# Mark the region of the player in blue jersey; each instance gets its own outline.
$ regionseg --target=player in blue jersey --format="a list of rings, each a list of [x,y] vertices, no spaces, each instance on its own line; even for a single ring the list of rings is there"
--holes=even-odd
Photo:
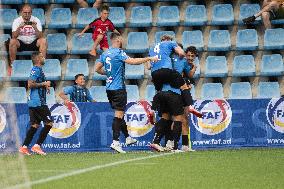
[[[107,76],[106,85],[106,90],[108,99],[111,106],[115,111],[115,114],[112,125],[113,135],[113,142],[110,147],[120,153],[126,153],[121,147],[119,142],[120,130],[126,138],[126,144],[129,145],[137,142],[137,140],[130,137],[128,133],[126,122],[124,120],[124,112],[127,102],[127,95],[125,87],[125,63],[135,65],[144,63],[148,61],[157,61],[157,57],[135,58],[131,58],[121,49],[122,45],[123,39],[121,35],[117,33],[112,33],[110,37],[112,43],[112,47],[106,51],[100,56],[100,60],[96,64],[95,69],[97,73],[102,74]]]
[[[182,121],[184,116],[183,100],[181,96],[181,90],[172,87],[168,84],[164,84],[160,92],[159,92],[154,96],[152,105],[152,109],[158,112],[161,117],[161,118],[155,125],[155,134],[152,145],[150,143],[150,147],[157,151],[162,152],[164,151],[164,148],[160,145],[161,139],[166,135],[167,129],[166,131],[166,126],[171,128],[172,123],[171,119],[173,120],[173,124],[171,134],[172,132],[172,138],[174,142],[173,148],[174,152],[178,150],[178,142],[180,138],[182,130]]]
[[[172,64],[171,55],[174,53],[181,57],[182,57],[186,56],[183,50],[180,46],[178,46],[176,42],[172,41],[172,37],[167,35],[163,35],[161,39],[161,42],[155,45],[155,47],[150,49],[149,54],[151,56],[157,56],[159,61],[155,63],[151,63],[150,67],[151,71],[152,80],[156,90],[159,91],[162,89],[163,84],[169,84],[174,88],[181,89],[181,94],[186,104],[186,106],[188,106],[192,105],[190,90],[182,76],[178,71],[174,70]],[[197,115],[195,116],[200,116],[194,111],[190,112]]]
[[[30,150],[41,155],[47,155],[40,147],[46,138],[49,132],[53,125],[51,118],[51,113],[46,103],[46,93],[49,93],[50,81],[46,81],[46,79],[42,69],[45,60],[43,55],[38,52],[32,53],[33,68],[32,68],[28,82],[28,103],[31,127],[29,129],[27,133],[22,147],[20,147],[19,152],[25,155],[30,155],[28,148],[36,132],[40,125],[41,121],[43,121],[44,126],[41,131],[38,139],[35,145]]]
[[[77,74],[75,77],[75,85],[71,86],[64,87],[63,91],[61,92],[60,92],[59,96],[64,100],[64,104],[67,104],[71,102],[96,102],[92,97],[90,94],[89,90],[85,87],[85,78],[84,74]],[[67,95],[71,96],[70,97],[70,101],[69,99]]]

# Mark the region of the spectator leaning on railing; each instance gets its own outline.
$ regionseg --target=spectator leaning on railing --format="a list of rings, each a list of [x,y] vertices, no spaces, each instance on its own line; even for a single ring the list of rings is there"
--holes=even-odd
[[[247,18],[243,19],[243,21],[245,24],[249,24],[253,23],[256,19],[257,18],[261,16],[265,27],[266,29],[270,29],[271,27],[271,20],[274,19],[284,19],[284,0],[264,0],[263,3],[262,9],[256,14]]]
[[[30,5],[26,4],[21,8],[21,16],[17,18],[13,21],[12,28],[12,37],[9,44],[9,48],[10,60],[9,64],[8,73],[10,76],[11,72],[11,66],[13,62],[16,58],[17,51],[37,51],[39,50],[44,57],[45,59],[46,55],[47,45],[46,40],[43,36],[42,29],[42,25],[40,21],[37,17],[32,16],[32,9]]]
[[[88,7],[88,3],[84,0],[77,0],[78,4],[83,8],[87,8]],[[94,4],[93,5],[94,8],[99,8],[101,6],[102,2],[102,0],[96,0]]]

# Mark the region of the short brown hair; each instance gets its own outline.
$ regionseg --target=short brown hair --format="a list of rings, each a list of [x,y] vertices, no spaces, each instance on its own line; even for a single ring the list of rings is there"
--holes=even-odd
[[[166,34],[161,37],[161,41],[172,41],[173,40],[173,36]]]
[[[110,9],[108,5],[104,4],[101,6],[101,7],[100,11],[103,12],[101,11],[105,11],[104,10],[109,12]]]
[[[119,33],[113,32],[112,32],[110,36],[110,39],[113,40],[121,36]]]

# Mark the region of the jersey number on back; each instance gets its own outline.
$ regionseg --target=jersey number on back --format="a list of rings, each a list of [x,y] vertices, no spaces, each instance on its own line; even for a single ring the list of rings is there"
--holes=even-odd
[[[160,43],[158,43],[154,48],[154,52],[157,54],[159,54],[160,50]]]
[[[106,57],[106,70],[107,72],[111,72],[112,67],[111,64],[111,58],[110,57]],[[112,79],[111,75],[110,77],[108,77],[106,81],[107,83],[111,83],[113,79]]]

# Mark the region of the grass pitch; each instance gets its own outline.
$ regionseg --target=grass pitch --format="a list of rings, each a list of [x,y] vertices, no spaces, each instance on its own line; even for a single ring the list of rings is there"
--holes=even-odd
[[[105,189],[165,189],[169,188],[186,189],[233,189],[237,188],[244,189],[279,189],[283,189],[284,185],[284,149],[242,149],[240,150],[224,150],[198,151],[189,153],[167,154],[144,152],[130,152],[126,154],[106,153],[50,153],[45,157],[34,155],[24,158],[30,182],[31,188],[36,189],[88,189],[92,188]],[[16,155],[0,156],[0,171],[8,176],[14,174],[19,169],[5,168],[2,164],[17,159]],[[1,183],[1,179],[6,179],[0,177],[0,188],[8,188]],[[18,185],[18,188],[23,188],[23,185]]]

